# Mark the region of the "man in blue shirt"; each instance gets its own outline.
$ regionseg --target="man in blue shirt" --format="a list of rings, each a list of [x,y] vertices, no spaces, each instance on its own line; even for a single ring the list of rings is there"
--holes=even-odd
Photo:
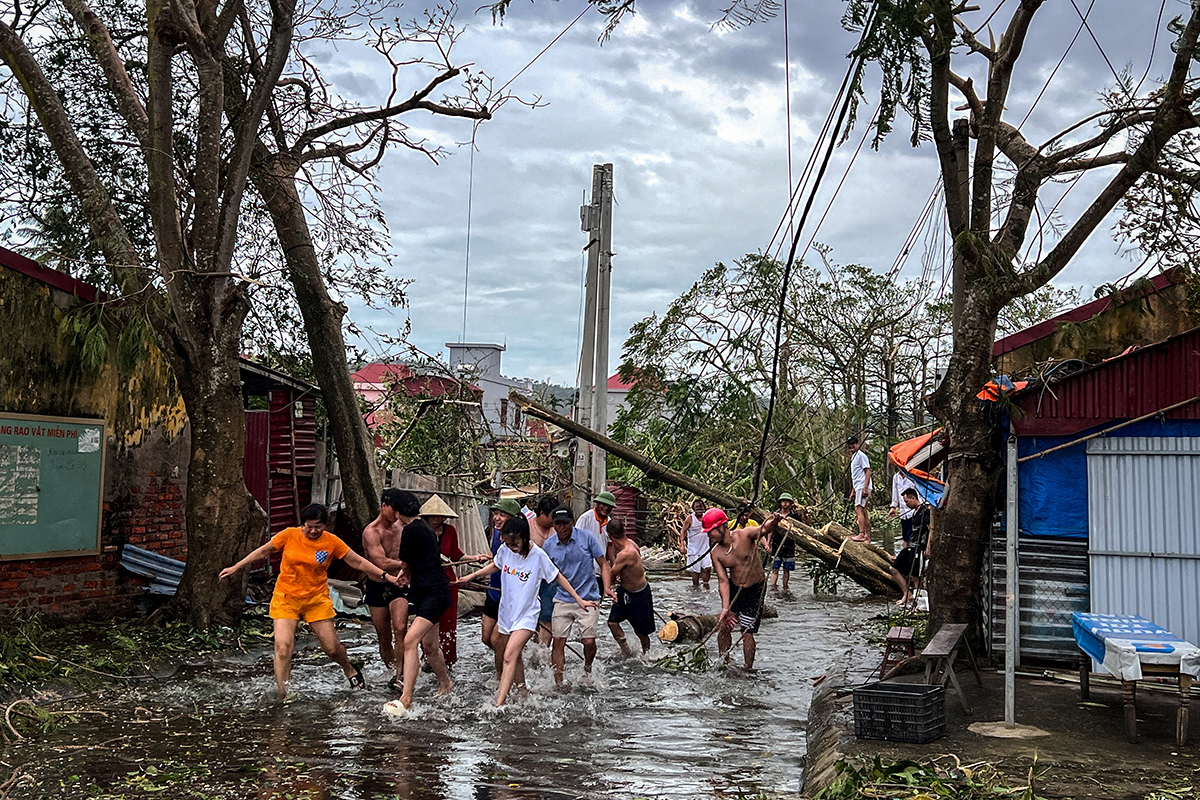
[[[552,513],[551,518],[555,534],[546,539],[543,549],[582,599],[600,601],[600,591],[596,579],[596,571],[600,572],[605,596],[614,597],[611,587],[611,575],[604,548],[594,534],[589,531],[575,526],[571,509],[561,506]],[[555,592],[552,622],[552,661],[556,684],[562,686],[566,640],[573,626],[578,625],[583,647],[586,674],[590,675],[597,648],[598,608],[582,609],[560,586]]]

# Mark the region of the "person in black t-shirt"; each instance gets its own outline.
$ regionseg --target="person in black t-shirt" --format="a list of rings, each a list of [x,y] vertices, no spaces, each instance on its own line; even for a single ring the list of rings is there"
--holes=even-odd
[[[420,670],[419,648],[423,646],[430,666],[439,682],[438,695],[448,694],[453,689],[440,648],[438,621],[451,602],[450,583],[441,564],[439,543],[431,528],[419,515],[420,503],[412,492],[400,491],[392,506],[404,526],[397,559],[405,564],[410,579],[409,594],[409,623],[404,642],[404,683],[400,701],[406,709],[411,708],[414,686]]]

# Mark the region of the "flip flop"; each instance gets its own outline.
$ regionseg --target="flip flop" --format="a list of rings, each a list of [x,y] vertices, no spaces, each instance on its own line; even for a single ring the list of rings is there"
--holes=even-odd
[[[351,688],[356,690],[365,688],[365,682],[361,670],[356,667],[354,674],[348,677],[349,684]]]

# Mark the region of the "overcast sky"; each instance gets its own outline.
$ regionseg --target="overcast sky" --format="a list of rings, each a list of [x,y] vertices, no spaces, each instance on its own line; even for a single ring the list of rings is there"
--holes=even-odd
[[[788,201],[784,18],[738,30],[713,30],[723,1],[640,0],[637,15],[623,22],[603,47],[596,41],[604,21],[592,9],[512,85],[512,91],[545,104],[532,109],[511,102],[478,129],[474,162],[466,341],[505,343],[504,374],[575,384],[584,238],[577,216],[595,163],[613,162],[615,174],[614,247],[610,352],[613,372],[630,324],[665,308],[707,268],[768,247]],[[444,352],[444,343],[462,340],[470,153],[456,144],[470,139],[469,121],[406,117],[414,131],[453,148],[441,165],[400,150],[389,155],[381,175],[397,275],[411,279],[408,309],[386,313],[353,306],[355,322],[394,334],[411,315],[411,342],[430,353]],[[933,146],[909,147],[906,118],[878,152],[863,148],[818,236],[839,263],[861,263],[883,272],[891,266],[937,179]],[[1141,76],[1150,58],[1160,3],[1153,0],[1095,0],[1087,19],[1109,62],[1084,30],[1023,128],[1035,143],[1099,108],[1097,93],[1115,82],[1109,66]],[[791,74],[792,158],[797,175],[809,152],[847,66],[845,56],[857,39],[839,25],[844,4],[836,0],[793,0],[788,9]],[[489,10],[460,9],[457,22],[466,28],[453,53],[503,84],[519,71],[584,9],[580,0],[516,0],[502,26],[493,24]],[[1036,19],[1011,92],[1009,119],[1023,117],[1078,30],[1090,0],[1049,0]],[[1058,281],[1085,291],[1127,273],[1135,264],[1118,253],[1105,225]],[[1167,0],[1149,79],[1161,78],[1171,63],[1166,21],[1188,10],[1180,0]],[[859,125],[835,156],[823,198],[841,178],[876,103],[870,94]],[[1073,190],[1060,210],[1065,216],[1093,191],[1090,177]],[[921,274],[920,247],[902,274]],[[996,3],[984,1],[972,20],[981,24]],[[1008,20],[1004,6],[993,23],[997,37]]]

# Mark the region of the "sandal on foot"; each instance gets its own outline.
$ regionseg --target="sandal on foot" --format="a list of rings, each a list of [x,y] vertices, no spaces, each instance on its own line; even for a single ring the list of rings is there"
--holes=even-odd
[[[348,677],[349,684],[351,688],[356,690],[365,688],[365,682],[361,670],[356,667],[354,674]]]
[[[387,683],[387,688],[391,691],[395,692],[401,690],[401,687],[399,685],[399,676],[394,674],[390,678]]]

